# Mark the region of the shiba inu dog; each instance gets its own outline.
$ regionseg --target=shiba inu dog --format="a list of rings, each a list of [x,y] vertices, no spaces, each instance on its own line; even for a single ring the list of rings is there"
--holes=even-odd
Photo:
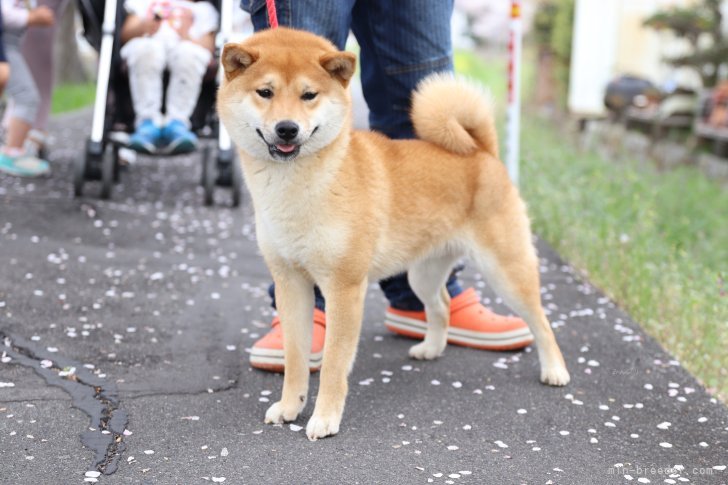
[[[338,51],[330,42],[316,35],[284,27],[259,32],[240,44],[226,44],[221,58],[225,76],[218,95],[218,113],[238,148],[245,179],[253,200],[258,244],[276,284],[277,306],[284,334],[285,372],[281,399],[266,411],[265,422],[276,423],[295,420],[307,402],[314,287],[317,283],[326,299],[327,324],[319,394],[305,433],[312,440],[338,433],[348,389],[347,378],[353,364],[361,328],[364,298],[368,282],[406,271],[412,288],[426,308],[428,329],[424,340],[410,348],[409,355],[416,359],[435,359],[445,351],[450,303],[445,283],[455,262],[466,256],[479,266],[499,295],[528,323],[538,348],[542,382],[560,387],[568,383],[570,378],[561,353],[541,305],[538,265],[525,206],[498,158],[497,137],[489,98],[477,86],[444,73],[425,79],[414,94],[411,116],[420,140],[393,141],[380,134],[352,130],[348,84],[355,70],[355,54]]]

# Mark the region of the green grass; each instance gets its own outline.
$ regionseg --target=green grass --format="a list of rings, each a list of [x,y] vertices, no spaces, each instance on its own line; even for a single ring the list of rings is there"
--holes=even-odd
[[[501,58],[497,58],[485,60],[478,57],[469,51],[458,50],[454,56],[454,64],[456,72],[461,73],[471,78],[478,80],[488,87],[496,100],[505,100],[507,94],[506,61]]]
[[[53,93],[51,104],[51,114],[58,114],[76,110],[93,104],[95,96],[95,83],[90,82],[81,84],[64,84],[56,86]]]
[[[572,140],[551,122],[524,115],[522,130],[521,190],[528,203],[534,231],[546,240],[568,261],[586,272],[589,279],[614,299],[706,385],[724,399],[728,397],[728,284],[724,281],[728,276],[728,193],[696,170],[687,167],[663,173],[637,160],[622,161],[606,160],[595,153],[579,151]],[[460,61],[459,66],[476,66],[464,72],[485,82],[504,83],[501,72],[489,62],[480,62],[471,54],[460,53],[458,57],[470,57],[467,63]]]

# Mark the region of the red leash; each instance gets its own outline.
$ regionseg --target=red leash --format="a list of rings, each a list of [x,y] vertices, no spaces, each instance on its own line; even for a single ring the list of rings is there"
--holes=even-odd
[[[267,12],[268,12],[269,24],[271,28],[278,28],[277,12],[276,14],[275,0],[266,0]]]

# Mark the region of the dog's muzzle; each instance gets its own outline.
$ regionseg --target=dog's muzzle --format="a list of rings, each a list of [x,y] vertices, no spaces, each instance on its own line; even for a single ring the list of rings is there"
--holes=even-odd
[[[267,141],[260,129],[256,129],[256,132],[262,140],[267,144],[270,155],[276,160],[287,161],[296,157],[300,150],[300,144],[296,143],[295,136],[288,140],[283,140],[279,138],[274,144]],[[296,127],[296,136],[298,133]]]

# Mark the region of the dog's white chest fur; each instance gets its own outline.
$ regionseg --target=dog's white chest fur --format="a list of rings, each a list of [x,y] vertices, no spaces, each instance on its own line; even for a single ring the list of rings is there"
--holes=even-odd
[[[273,251],[281,258],[293,264],[308,268],[325,260],[334,262],[345,253],[350,239],[350,231],[343,225],[333,220],[330,207],[326,197],[321,197],[321,191],[326,190],[321,180],[308,180],[306,184],[299,180],[291,180],[298,177],[281,177],[276,174],[268,176],[259,174],[266,179],[265,188],[254,190],[253,196],[256,200],[256,218],[259,241]]]

